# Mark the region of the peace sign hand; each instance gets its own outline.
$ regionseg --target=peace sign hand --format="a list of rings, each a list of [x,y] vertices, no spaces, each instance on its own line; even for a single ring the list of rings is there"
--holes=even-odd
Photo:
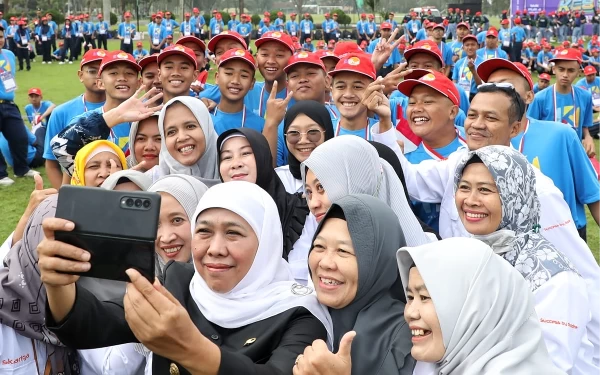
[[[401,42],[401,39],[395,40],[396,36],[399,31],[399,28],[396,28],[390,36],[389,39],[381,38],[379,42],[376,46],[371,58],[376,70],[379,70],[386,62],[389,58],[392,53],[398,46]]]
[[[274,123],[279,124],[283,119],[286,113],[288,105],[292,97],[293,92],[289,91],[285,99],[275,98],[278,91],[278,83],[276,80],[273,85],[267,101],[266,111],[266,115],[268,115],[268,119]]]

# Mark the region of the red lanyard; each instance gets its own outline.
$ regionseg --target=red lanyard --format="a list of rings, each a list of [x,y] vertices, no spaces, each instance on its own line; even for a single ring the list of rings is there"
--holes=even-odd
[[[246,107],[244,104],[242,114],[242,120],[241,125],[242,129],[245,125],[246,115]],[[215,117],[217,117],[219,112],[218,105],[215,109],[214,114]]]
[[[370,140],[369,133],[369,121],[367,118],[367,124],[365,128],[365,134],[364,139],[366,140]],[[337,125],[336,126],[336,131],[335,135],[336,137],[339,136],[340,130],[341,129],[340,122],[342,121],[338,121]]]
[[[448,159],[437,152],[437,151],[429,146],[424,142],[422,142],[424,148],[426,153],[432,157],[432,159],[439,161]],[[461,146],[468,147],[464,138],[461,137],[458,131],[459,130],[456,130],[456,134],[460,144],[461,142]]]
[[[332,105],[330,103],[326,103],[326,107],[329,111],[331,116],[335,119],[337,120],[338,119],[338,115],[336,113],[331,107]]]
[[[529,127],[529,121],[527,118],[526,121],[524,132],[519,144],[519,152],[522,153],[523,153],[525,141],[525,137]]]
[[[573,123],[572,127],[577,128],[578,126],[577,112],[577,108],[575,100],[575,91],[573,87],[571,87],[571,92],[573,103]],[[555,85],[552,86],[553,101],[554,121],[562,123],[562,118],[558,120],[557,102]],[[561,112],[563,118],[565,114]],[[567,125],[569,125],[568,122]]]

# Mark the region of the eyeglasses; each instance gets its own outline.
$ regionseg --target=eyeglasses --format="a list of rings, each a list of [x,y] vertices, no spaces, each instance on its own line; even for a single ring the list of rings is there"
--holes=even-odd
[[[321,134],[325,131],[320,129],[311,129],[306,132],[301,132],[293,130],[289,131],[285,134],[286,139],[290,144],[294,144],[298,143],[301,139],[303,135],[306,135],[309,142],[316,143],[322,138]]]

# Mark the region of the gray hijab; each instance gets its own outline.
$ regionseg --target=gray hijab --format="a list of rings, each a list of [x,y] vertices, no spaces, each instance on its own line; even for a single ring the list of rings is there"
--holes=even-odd
[[[128,168],[131,168],[139,164],[140,161],[137,160],[135,156],[135,143],[139,126],[139,122],[133,122],[130,127],[129,140],[129,147],[130,153],[126,159]],[[160,112],[155,112],[149,117],[159,117]]]
[[[404,233],[408,246],[417,246],[432,241],[425,233],[414,215],[404,194],[403,186],[391,165],[385,160],[380,158],[376,149],[363,138],[351,137],[336,137],[318,146],[302,164],[301,170],[303,186],[306,182],[306,169],[309,168],[317,177],[327,193],[329,200],[333,202],[349,194],[366,194],[380,199],[388,205],[396,214]]]
[[[533,167],[521,153],[511,147],[501,146],[487,146],[466,154],[457,166],[455,176],[455,193],[466,165],[473,157],[478,156],[490,172],[496,184],[502,205],[502,220],[496,232],[486,235],[478,235],[474,237],[488,244],[495,252],[503,257],[530,283],[530,290],[534,291],[558,273],[570,271],[578,273],[569,259],[556,249],[554,245],[547,240],[539,233],[540,205],[536,191],[536,179]]]
[[[208,189],[206,185],[196,178],[188,175],[178,174],[172,174],[161,178],[152,184],[148,189],[149,192],[164,192],[169,194],[175,198],[184,209],[191,223],[195,210],[201,198]],[[157,254],[155,254],[156,266],[155,270],[157,276],[161,276],[166,264],[162,258]]]
[[[104,181],[100,187],[107,190],[113,190],[118,184],[121,179],[127,180],[133,183],[137,186],[143,191],[147,191],[152,183],[151,178],[143,173],[135,170],[125,169],[112,174]]]
[[[172,99],[164,105],[160,113],[159,120],[159,130],[161,137],[161,149],[159,155],[159,164],[151,170],[158,169],[157,173],[161,176],[173,174],[185,174],[209,180],[216,180],[220,183],[220,179],[218,163],[218,152],[216,143],[218,136],[214,128],[211,116],[206,107],[201,101],[196,98],[185,96],[180,96]],[[180,163],[168,152],[165,141],[164,123],[166,111],[175,103],[180,103],[186,106],[193,114],[197,120],[204,134],[205,146],[205,150],[203,154],[197,162],[190,166],[186,166]]]
[[[398,266],[404,289],[408,284],[410,269],[414,264],[419,271],[435,307],[441,328],[444,346],[446,351],[442,359],[434,365],[436,374],[486,375],[508,374],[515,375],[542,374],[546,375],[565,374],[553,365],[545,345],[539,321],[534,308],[534,300],[527,283],[518,272],[499,256],[495,255],[490,247],[482,242],[471,238],[452,238],[413,248],[406,247],[399,250],[397,256]]]
[[[395,256],[397,249],[405,245],[403,231],[393,211],[382,200],[363,194],[347,195],[335,201],[320,224],[315,235],[316,239],[327,219],[343,217],[347,223],[355,253],[358,266],[358,286],[355,298],[349,305],[341,309],[329,308],[334,330],[334,350],[338,350],[340,341],[343,335],[352,330],[358,333],[352,345],[352,374],[358,375],[369,374],[373,375],[412,374],[415,360],[410,356],[411,342],[410,331],[403,317],[404,303],[393,296],[393,290],[400,288],[399,278],[396,271]]]

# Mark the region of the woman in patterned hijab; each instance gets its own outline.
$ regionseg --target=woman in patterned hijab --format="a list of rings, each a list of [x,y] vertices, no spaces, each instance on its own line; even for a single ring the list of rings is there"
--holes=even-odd
[[[557,367],[569,373],[596,373],[600,370],[593,357],[597,349],[588,338],[592,332],[594,324],[585,282],[577,272],[570,261],[539,233],[540,206],[536,191],[536,179],[533,167],[521,153],[507,146],[489,146],[467,153],[457,166],[455,177],[455,201],[460,218],[467,231],[475,238],[484,242],[519,271],[529,284],[536,301],[536,311],[541,321],[545,341],[552,359]]]

